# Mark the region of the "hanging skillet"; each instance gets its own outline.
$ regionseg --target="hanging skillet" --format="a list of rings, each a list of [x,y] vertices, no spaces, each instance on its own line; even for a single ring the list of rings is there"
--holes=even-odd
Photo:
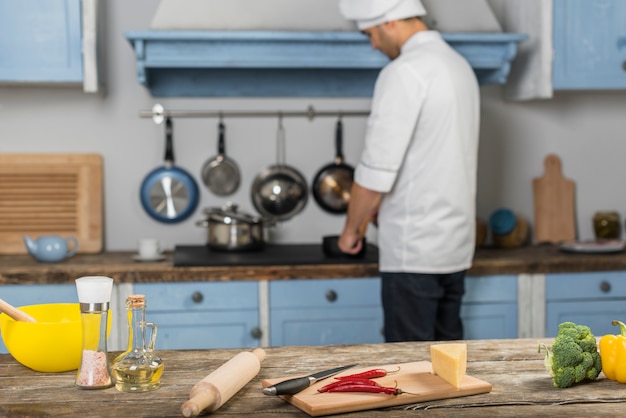
[[[279,120],[277,136],[277,162],[261,171],[255,178],[251,187],[251,199],[256,210],[263,216],[271,221],[286,221],[301,212],[306,205],[308,198],[308,190],[305,178],[297,169],[285,164],[285,134],[282,122],[282,115],[279,115]]]
[[[350,198],[351,189],[353,184],[354,168],[344,162],[343,149],[343,127],[341,117],[337,122],[336,127],[335,142],[336,154],[334,162],[322,167],[315,176],[312,185],[312,191],[314,198],[320,207],[328,212],[338,214],[346,212]]]
[[[182,221],[191,215],[197,207],[199,199],[199,193],[197,184],[191,175],[185,170],[174,165],[173,138],[173,130],[171,118],[165,118],[166,144],[164,166],[151,171],[142,182],[140,192],[141,202],[144,209],[152,218],[160,222],[169,223],[174,223]]]
[[[215,194],[219,196],[227,196],[232,194],[238,189],[240,182],[240,173],[237,164],[231,159],[226,156],[225,149],[225,124],[220,120],[218,127],[218,155],[204,163],[202,170],[202,179],[207,188]]]

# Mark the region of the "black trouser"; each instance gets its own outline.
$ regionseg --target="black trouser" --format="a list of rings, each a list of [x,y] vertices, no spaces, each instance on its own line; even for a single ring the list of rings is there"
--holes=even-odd
[[[463,339],[463,329],[460,313],[461,302],[464,291],[464,281],[466,270],[460,272],[445,274],[395,273],[381,273],[382,281],[382,302],[384,313],[385,342],[456,340]]]

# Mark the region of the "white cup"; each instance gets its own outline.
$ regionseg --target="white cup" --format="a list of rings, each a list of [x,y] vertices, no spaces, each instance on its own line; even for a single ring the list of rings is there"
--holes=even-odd
[[[144,259],[152,259],[157,258],[161,256],[161,252],[159,242],[157,239],[147,238],[138,240],[138,252],[140,257]]]

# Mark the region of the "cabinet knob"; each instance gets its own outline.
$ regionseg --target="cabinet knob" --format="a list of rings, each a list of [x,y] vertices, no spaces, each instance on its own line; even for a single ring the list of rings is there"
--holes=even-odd
[[[325,295],[326,299],[330,302],[334,302],[336,301],[338,297],[337,293],[333,290],[328,290]]]
[[[197,291],[193,293],[191,297],[193,302],[196,303],[200,303],[202,302],[204,298],[202,293],[198,291]]]
[[[258,327],[254,327],[250,332],[250,334],[252,338],[257,340],[261,339],[261,338],[263,334],[262,330]]]
[[[602,281],[599,286],[601,291],[604,293],[609,293],[611,290],[611,285],[610,283],[606,281]]]

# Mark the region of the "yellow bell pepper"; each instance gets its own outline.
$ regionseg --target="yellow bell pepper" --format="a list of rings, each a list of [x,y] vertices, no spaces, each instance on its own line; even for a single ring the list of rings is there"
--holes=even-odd
[[[622,383],[626,383],[626,326],[623,322],[614,320],[611,325],[620,327],[620,335],[615,335],[607,334],[600,339],[599,345],[599,349],[602,362],[602,370],[607,378]]]

